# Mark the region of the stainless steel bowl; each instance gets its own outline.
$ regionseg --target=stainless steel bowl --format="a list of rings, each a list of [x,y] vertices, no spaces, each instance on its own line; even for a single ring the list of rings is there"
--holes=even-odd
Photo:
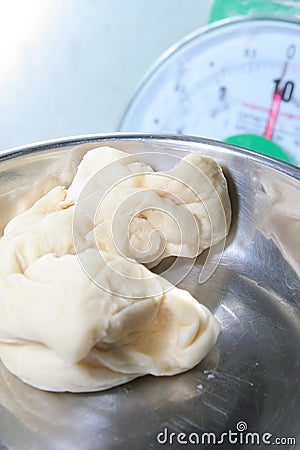
[[[200,257],[189,276],[180,284],[214,311],[222,326],[222,332],[215,348],[202,363],[189,372],[173,377],[157,378],[148,376],[102,393],[82,394],[58,394],[39,391],[24,384],[0,366],[0,442],[11,449],[133,449],[194,447],[191,442],[203,442],[202,448],[206,448],[208,441],[216,443],[213,448],[230,447],[229,434],[234,441],[236,432],[239,439],[234,448],[245,448],[247,441],[255,443],[254,448],[266,448],[278,438],[285,448],[293,448],[293,439],[299,440],[299,422],[300,325],[299,314],[300,282],[300,169],[265,156],[217,142],[188,137],[119,134],[108,136],[104,135],[86,136],[43,143],[11,150],[0,155],[0,226],[1,230],[10,217],[23,210],[42,194],[58,183],[68,185],[83,155],[87,150],[100,145],[111,145],[128,152],[167,152],[180,155],[185,152],[198,152],[212,157],[223,166],[229,185],[233,209],[233,221],[222,259],[216,271],[204,284],[198,284],[198,277],[205,255]]]

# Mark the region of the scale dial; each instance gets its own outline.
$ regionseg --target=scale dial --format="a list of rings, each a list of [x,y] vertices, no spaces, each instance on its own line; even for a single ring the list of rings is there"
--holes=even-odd
[[[280,146],[292,161],[300,165],[300,22],[271,18],[259,17],[222,21],[190,35],[167,51],[145,78],[127,109],[120,126],[120,131],[168,132],[201,136],[221,140],[247,133],[266,137]]]

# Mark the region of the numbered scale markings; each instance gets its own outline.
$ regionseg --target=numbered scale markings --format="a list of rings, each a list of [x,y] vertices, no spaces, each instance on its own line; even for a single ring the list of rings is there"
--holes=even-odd
[[[261,136],[276,143],[294,163],[300,164],[300,23],[292,20],[259,17],[222,21],[189,36],[169,50],[158,62],[146,77],[129,106],[120,125],[121,131],[163,132],[196,135],[222,140],[247,133],[256,136]]]

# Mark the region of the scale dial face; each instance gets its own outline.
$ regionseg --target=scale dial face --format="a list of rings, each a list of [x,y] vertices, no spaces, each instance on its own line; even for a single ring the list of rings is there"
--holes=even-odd
[[[247,133],[263,136],[268,128],[268,137],[278,144],[295,163],[300,164],[300,22],[262,17],[219,22],[187,37],[168,51],[158,62],[146,77],[127,109],[120,126],[120,131],[168,132],[201,136],[225,141],[228,137]],[[280,104],[274,108],[274,100],[276,92],[280,94]]]

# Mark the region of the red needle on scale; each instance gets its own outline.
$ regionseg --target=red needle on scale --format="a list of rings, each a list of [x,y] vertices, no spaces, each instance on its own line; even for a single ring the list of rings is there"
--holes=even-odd
[[[270,108],[268,120],[263,136],[268,139],[271,139],[273,134],[275,123],[278,116],[280,103],[281,99],[281,93],[280,91],[281,83],[285,74],[287,67],[287,62],[285,62],[281,76],[278,82],[277,80],[272,100],[271,108]]]

